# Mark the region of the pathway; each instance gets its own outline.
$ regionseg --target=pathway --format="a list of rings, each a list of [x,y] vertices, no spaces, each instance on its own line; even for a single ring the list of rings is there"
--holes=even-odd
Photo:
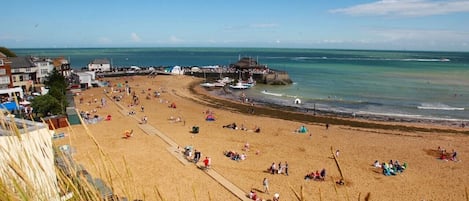
[[[138,124],[139,128],[146,133],[150,135],[154,135],[159,137],[170,146],[166,149],[184,165],[192,164],[183,155],[179,149],[179,147],[176,142],[175,142],[165,134],[154,127],[148,124]],[[243,201],[248,201],[252,200],[247,197],[247,193],[228,180],[212,168],[204,172],[216,181],[223,186],[233,194]],[[134,119],[140,123],[140,119],[135,115],[128,115],[129,111],[118,102],[114,101],[106,93],[106,96],[120,108],[119,112],[123,115]],[[193,168],[199,168],[195,163]]]

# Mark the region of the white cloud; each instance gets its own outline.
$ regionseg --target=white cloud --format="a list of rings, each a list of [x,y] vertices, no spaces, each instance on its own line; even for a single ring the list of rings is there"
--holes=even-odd
[[[253,24],[249,25],[249,27],[254,28],[273,28],[278,26],[277,24],[269,23],[267,24]]]
[[[179,43],[185,41],[173,35],[171,37],[170,35],[169,42],[174,43]]]
[[[107,44],[112,43],[112,40],[110,38],[104,37],[100,37],[99,39],[98,37],[98,42],[103,44]]]
[[[462,12],[469,12],[469,1],[465,0],[442,0],[438,1],[428,0],[381,0],[372,3],[362,4],[356,5],[351,7],[332,10],[329,12],[336,13],[341,13],[349,15],[368,15],[401,16],[422,16],[439,15],[451,13]]]
[[[131,35],[131,40],[134,42],[140,42],[141,40],[141,38],[134,32],[132,32]]]
[[[435,41],[446,42],[469,41],[469,32],[465,32],[448,30],[434,30],[412,29],[375,29],[370,32],[374,34],[381,37],[385,40],[390,41],[404,40],[411,41],[413,40],[418,41]]]

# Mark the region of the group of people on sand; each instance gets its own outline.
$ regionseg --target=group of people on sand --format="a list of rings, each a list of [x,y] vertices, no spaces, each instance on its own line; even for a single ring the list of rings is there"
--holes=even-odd
[[[326,176],[326,170],[324,167],[319,173],[319,170],[313,171],[310,173],[306,175],[305,175],[304,179],[307,180],[324,181]]]
[[[255,201],[265,201],[265,199],[263,199],[259,196],[257,195],[256,191],[252,189],[248,194],[247,196],[250,200],[251,199]],[[270,200],[273,201],[279,201],[280,197],[279,193],[275,193],[272,199]]]
[[[233,123],[221,126],[224,128],[232,129],[236,130],[251,131],[256,133],[260,133],[260,127],[257,126],[257,125],[251,130],[247,129],[244,125],[245,124],[240,124],[242,125],[238,127],[236,123],[234,121]]]
[[[247,156],[245,153],[241,153],[241,154],[235,151],[230,150],[228,151],[224,151],[224,155],[229,158],[236,161],[241,161],[246,160]]]
[[[457,157],[457,153],[453,148],[452,152],[447,152],[446,149],[442,148],[439,145],[438,149],[440,156],[439,158],[442,160],[449,161],[447,160],[456,161],[454,162],[458,161]]]
[[[187,160],[196,164],[201,160],[202,155],[200,151],[196,149],[195,148],[193,152],[193,147],[190,145],[189,145],[185,147],[183,153]],[[203,168],[204,170],[208,170],[211,166],[211,158],[207,156],[202,162],[204,163],[204,166],[200,167]],[[179,146],[178,149],[179,151]]]
[[[406,162],[405,161],[402,165],[398,160],[392,161],[394,160],[390,160],[387,164],[386,162],[381,163],[377,160],[374,161],[373,166],[376,168],[381,168],[382,170],[383,175],[388,176],[394,176],[398,174],[403,172],[408,166]]]
[[[278,166],[274,161],[271,165],[271,166],[266,170],[272,174],[286,174],[284,175],[288,176],[288,172],[289,168],[287,161],[286,160],[284,164],[283,165],[281,161],[280,163],[279,161]]]

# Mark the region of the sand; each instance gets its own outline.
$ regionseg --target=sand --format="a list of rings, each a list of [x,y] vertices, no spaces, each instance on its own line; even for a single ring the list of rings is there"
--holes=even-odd
[[[148,116],[148,124],[158,129],[182,147],[191,145],[202,152],[202,157],[208,156],[212,158],[212,168],[245,192],[254,188],[263,199],[270,200],[275,192],[279,192],[281,200],[296,200],[295,191],[299,194],[303,194],[306,200],[353,200],[362,199],[369,193],[370,200],[466,200],[469,173],[465,155],[469,150],[466,145],[469,141],[468,135],[453,133],[402,131],[332,125],[326,130],[323,123],[293,121],[236,111],[232,109],[223,109],[223,105],[216,104],[216,99],[207,99],[200,95],[195,96],[189,87],[194,82],[200,82],[200,79],[186,76],[159,76],[155,78],[139,77],[104,78],[114,84],[127,82],[139,97],[140,104],[134,107],[136,113],[134,117],[127,115],[108,97],[106,107],[96,109],[101,118],[111,114],[112,120],[86,125],[88,132],[80,124],[57,131],[67,133],[68,137],[54,141],[58,144],[69,144],[73,147],[75,160],[86,167],[93,176],[106,178],[100,161],[106,161],[106,165],[112,175],[112,185],[116,194],[133,199],[158,200],[159,194],[167,200],[240,200],[220,184],[194,165],[184,165],[166,149],[170,146],[156,136],[147,134],[139,128],[137,119]],[[112,91],[108,88],[90,88],[74,98],[79,111],[91,111],[100,104],[100,99],[106,97],[103,90]],[[385,176],[371,164],[376,160],[383,162],[394,160],[407,163],[408,167],[404,172],[395,176]],[[458,152],[459,162],[438,160],[437,146],[444,148],[450,152],[453,148]],[[281,174],[273,175],[265,171],[272,164],[287,161],[289,165],[289,175]],[[307,181],[303,178],[308,172],[327,169],[326,181]],[[332,155],[331,150],[340,150],[340,154],[337,158],[345,178],[346,186],[334,185],[341,176]],[[226,149],[248,154],[246,160],[237,162],[223,155]],[[234,122],[252,130],[256,125],[261,128],[261,133],[223,128],[221,127]],[[263,193],[262,181],[266,176],[270,182],[270,194]],[[126,110],[130,110],[131,97],[124,95],[124,99],[119,102]],[[299,134],[292,132],[303,124],[308,128],[311,134]],[[214,113],[216,121],[205,121],[205,113],[208,109]],[[153,97],[146,99],[146,93],[152,93],[156,90],[164,91],[159,98]],[[126,129],[134,129],[134,135],[128,139],[121,139]],[[105,155],[100,154],[95,143],[87,133],[91,133]],[[192,126],[200,126],[200,134],[191,134]],[[413,123],[411,126],[429,128],[438,126]],[[170,117],[182,117],[182,122],[173,122]],[[250,151],[241,150],[247,141],[250,145]],[[198,92],[207,95],[202,88],[196,88]],[[173,101],[178,108],[168,107]],[[85,101],[82,105],[78,101],[81,96]],[[110,98],[118,93],[107,93]],[[144,112],[140,111],[140,105],[144,106]],[[94,103],[96,97],[98,102]]]

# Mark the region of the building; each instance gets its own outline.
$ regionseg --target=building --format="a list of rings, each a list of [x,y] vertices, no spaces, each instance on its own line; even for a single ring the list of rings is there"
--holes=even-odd
[[[23,88],[24,91],[30,91],[37,79],[37,74],[38,68],[34,63],[31,57],[10,57],[11,65],[12,77],[13,83],[13,87],[19,87]]]
[[[54,68],[54,66],[51,59],[47,58],[45,58],[31,57],[32,61],[37,68],[36,79],[34,83],[44,83],[45,80],[47,76],[51,73]]]
[[[0,147],[4,147],[0,151],[0,178],[3,186],[6,187],[4,190],[20,197],[25,195],[35,201],[45,200],[56,201],[60,200],[56,173],[52,138],[53,134],[49,130],[46,124],[21,119],[11,118],[6,118],[3,114],[0,118],[3,127],[0,127]]]
[[[95,81],[96,77],[96,72],[94,71],[89,71],[85,72],[76,72],[72,73],[71,77],[72,83],[76,85],[80,85],[80,88],[86,89],[87,88],[92,87],[92,85]]]
[[[4,54],[0,52],[0,89],[4,89],[13,87],[13,84],[11,70],[11,62]]]
[[[95,60],[88,64],[88,69],[89,71],[104,72],[110,72],[111,70],[111,65],[109,61],[110,60],[104,59],[95,59]]]
[[[71,76],[72,70],[70,65],[70,61],[62,57],[58,57],[58,58],[53,59],[53,64],[56,70],[61,73],[62,76],[67,77]]]

